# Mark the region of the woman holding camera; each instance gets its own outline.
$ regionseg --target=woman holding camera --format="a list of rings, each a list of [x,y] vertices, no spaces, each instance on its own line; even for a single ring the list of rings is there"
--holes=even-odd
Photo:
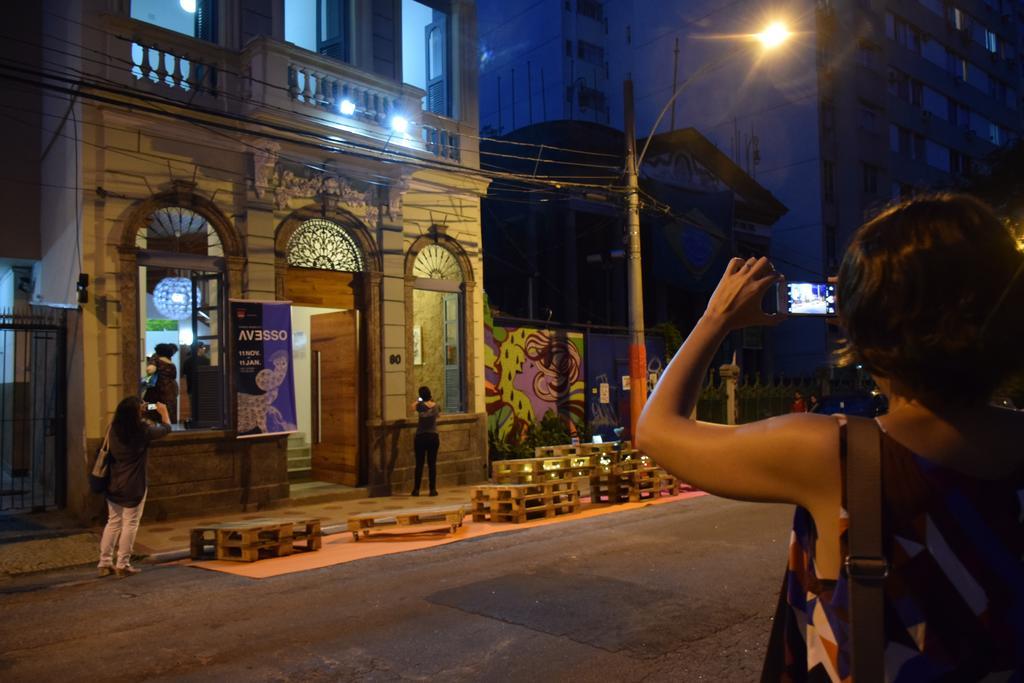
[[[134,543],[143,512],[147,489],[147,464],[149,443],[164,436],[171,431],[170,420],[167,407],[164,403],[146,404],[137,397],[131,396],[124,399],[118,404],[109,432],[110,481],[106,493],[108,516],[101,540],[98,568],[100,577],[115,573],[121,578],[141,571],[131,566],[130,561]],[[150,411],[156,411],[161,422],[157,423],[144,416]]]
[[[1011,234],[980,201],[965,196],[937,195],[894,205],[860,228],[848,248],[838,275],[838,315],[847,335],[846,360],[864,364],[889,400],[889,413],[875,420],[881,445],[883,549],[889,568],[883,584],[885,612],[874,629],[884,629],[885,680],[972,680],[1019,676],[1024,669],[1024,602],[1024,448],[1024,415],[988,405],[997,386],[1023,364],[1018,345],[1024,331],[1024,258]],[[637,445],[673,474],[713,494],[736,499],[796,504],[784,592],[764,672],[766,680],[850,680],[849,578],[842,559],[847,556],[847,526],[858,523],[846,513],[846,419],[811,413],[791,414],[738,426],[708,424],[689,419],[714,353],[728,333],[746,326],[778,324],[785,316],[762,313],[762,296],[781,279],[765,259],[732,260],[701,318],[669,366],[639,418]]]
[[[414,442],[415,465],[414,486],[411,496],[419,496],[420,484],[425,461],[428,465],[429,491],[429,496],[437,496],[436,483],[436,465],[439,446],[439,437],[436,424],[440,409],[437,403],[433,401],[430,389],[424,385],[418,388],[418,400],[412,407],[418,412],[418,422]]]

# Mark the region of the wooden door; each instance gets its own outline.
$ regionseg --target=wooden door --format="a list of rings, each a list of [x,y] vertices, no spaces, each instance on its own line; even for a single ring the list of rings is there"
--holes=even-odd
[[[359,375],[356,310],[315,315],[310,318],[312,442],[311,467],[314,480],[357,486],[359,478]]]

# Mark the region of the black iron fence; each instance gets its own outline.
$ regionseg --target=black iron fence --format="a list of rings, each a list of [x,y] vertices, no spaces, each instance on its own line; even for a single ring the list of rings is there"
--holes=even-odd
[[[800,391],[806,403],[808,395],[815,394],[821,396],[819,382],[809,379],[780,379],[764,382],[756,375],[752,381],[750,377],[741,378],[736,387],[736,401],[737,423],[745,423],[791,412],[796,392]],[[699,396],[696,415],[698,420],[723,424],[727,422],[728,400],[726,384],[715,372],[711,371],[707,382],[703,387]]]
[[[0,510],[40,510],[52,507],[63,507],[66,503],[66,314],[65,310],[42,307],[26,307],[0,311]]]

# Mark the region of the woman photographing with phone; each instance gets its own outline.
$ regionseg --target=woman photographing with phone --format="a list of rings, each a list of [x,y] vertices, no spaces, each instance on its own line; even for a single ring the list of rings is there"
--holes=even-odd
[[[881,445],[882,546],[888,572],[883,582],[884,614],[873,627],[884,631],[884,680],[969,680],[1024,672],[1024,516],[1024,415],[988,405],[999,383],[1021,368],[1023,355],[1016,346],[1024,333],[1024,258],[1011,234],[980,201],[965,196],[939,195],[912,200],[889,208],[857,230],[841,264],[837,286],[838,316],[848,338],[845,359],[865,365],[889,401],[889,412],[872,423]],[[766,259],[732,260],[701,318],[663,375],[639,419],[637,445],[673,474],[713,494],[736,499],[797,505],[783,592],[764,672],[764,680],[851,680],[849,577],[843,563],[848,553],[848,527],[858,524],[846,514],[847,421],[843,417],[800,412],[737,426],[702,423],[689,418],[715,351],[728,333],[746,326],[779,324],[786,316],[764,314],[760,302],[770,287],[781,279]]]
[[[414,439],[415,471],[414,476],[414,486],[411,496],[419,496],[421,480],[425,461],[428,467],[429,496],[438,496],[436,485],[436,465],[439,446],[439,437],[436,424],[441,409],[433,399],[429,387],[421,386],[418,390],[418,399],[412,406],[418,415],[417,429]]]
[[[101,539],[98,572],[101,577],[116,573],[120,578],[136,574],[141,570],[130,566],[131,554],[143,512],[148,483],[147,476],[148,446],[151,441],[161,438],[171,431],[168,409],[164,403],[147,404],[134,395],[124,399],[118,404],[109,432],[110,481],[106,490],[108,517]],[[160,417],[159,423],[148,419],[146,415],[153,412]]]

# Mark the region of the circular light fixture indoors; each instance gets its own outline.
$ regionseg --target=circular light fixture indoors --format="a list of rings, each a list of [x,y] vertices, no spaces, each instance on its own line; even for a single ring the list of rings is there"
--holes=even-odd
[[[192,292],[192,283],[189,278],[177,277],[167,277],[158,282],[153,293],[154,305],[160,313],[168,319],[177,320],[182,320],[190,318],[192,314],[192,306],[189,300]],[[200,292],[196,290],[196,304],[200,303]]]

